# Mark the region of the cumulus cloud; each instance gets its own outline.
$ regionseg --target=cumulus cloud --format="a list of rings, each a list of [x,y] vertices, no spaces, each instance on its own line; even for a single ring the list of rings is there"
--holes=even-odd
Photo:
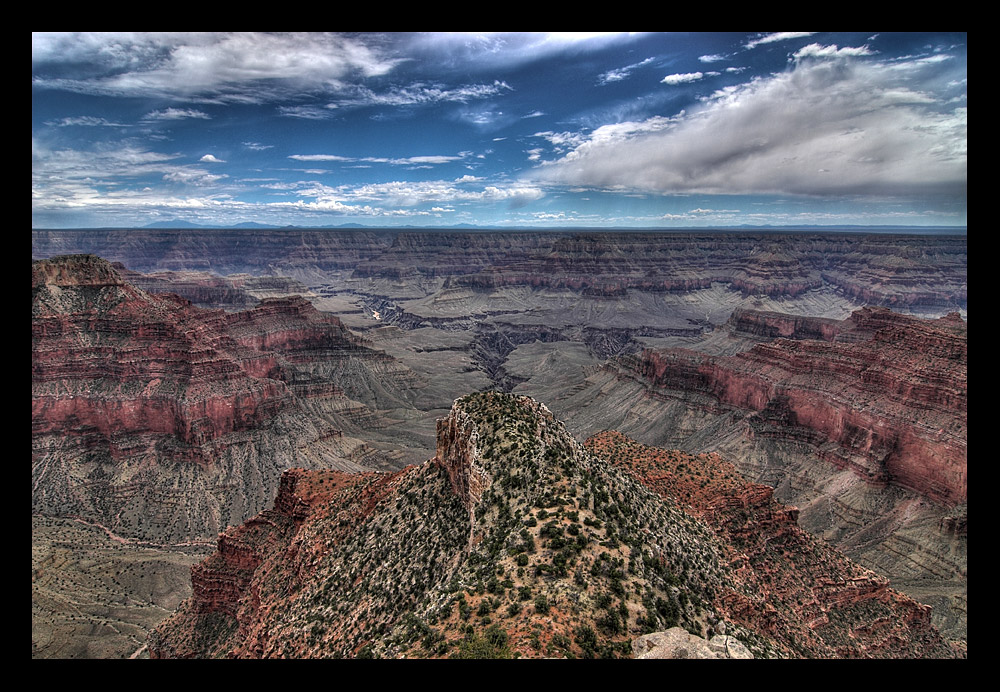
[[[168,182],[186,185],[192,185],[201,187],[213,185],[221,180],[225,179],[227,175],[217,175],[201,169],[184,168],[172,171],[163,175],[163,180]]]
[[[669,85],[674,85],[701,80],[705,75],[699,71],[699,72],[668,75],[661,80],[661,82]]]
[[[837,60],[803,61],[787,72],[719,90],[694,110],[671,119],[655,118],[600,127],[561,159],[543,164],[532,173],[541,181],[614,189],[630,189],[653,192],[756,193],[819,195],[916,195],[935,193],[965,198],[967,174],[967,108],[950,107],[920,85],[934,83],[929,66],[916,60],[886,64],[850,61],[841,56]]]
[[[200,158],[200,162],[217,163],[225,163],[225,161],[219,159],[211,154],[206,154]]]

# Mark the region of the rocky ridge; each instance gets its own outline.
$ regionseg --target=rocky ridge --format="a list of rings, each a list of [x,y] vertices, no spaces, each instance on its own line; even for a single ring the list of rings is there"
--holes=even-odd
[[[486,393],[463,397],[438,425],[438,454],[429,462],[388,475],[292,470],[285,474],[274,508],[219,537],[217,553],[193,570],[194,595],[153,636],[150,649],[155,657],[615,657],[632,655],[632,637],[680,625],[700,638],[725,632],[756,656],[955,656],[929,623],[925,608],[888,589],[884,581],[813,542],[795,526],[795,511],[775,504],[768,489],[744,484],[718,460],[676,457],[672,472],[648,462],[649,450],[623,457],[607,445],[634,445],[620,436],[589,443],[595,454],[579,446],[545,407],[526,397]],[[649,483],[698,463],[698,483]],[[809,597],[801,608],[787,608],[793,595]],[[795,573],[794,587],[777,587]]]

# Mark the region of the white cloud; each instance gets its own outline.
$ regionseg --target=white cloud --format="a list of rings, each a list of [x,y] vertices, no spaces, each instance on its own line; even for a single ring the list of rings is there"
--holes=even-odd
[[[817,32],[776,32],[759,37],[748,42],[745,46],[748,50],[754,48],[758,45],[799,38],[808,37]]]
[[[494,129],[520,119],[516,116],[494,108],[488,105],[466,105],[456,110],[450,117],[456,120],[481,129]]]
[[[804,58],[814,57],[819,58],[833,58],[852,57],[869,56],[874,54],[867,46],[838,48],[836,45],[822,46],[819,44],[814,43],[806,46],[794,53],[793,58],[797,60]]]
[[[148,121],[163,120],[198,119],[210,119],[212,117],[202,111],[191,109],[168,108],[160,111],[154,111],[145,115],[143,119]]]
[[[37,33],[32,35],[33,68],[43,72],[48,63],[72,61],[88,67],[90,75],[74,78],[37,76],[34,80],[35,85],[97,94],[170,98],[197,97],[226,102],[258,102],[278,97],[286,84],[307,90],[321,88],[351,77],[369,77],[387,74],[402,59],[384,55],[378,45],[369,45],[363,37],[310,33]]]
[[[700,80],[704,77],[704,73],[700,72],[667,75],[660,82],[670,85],[674,85],[692,82]]]
[[[172,171],[163,175],[163,180],[172,183],[179,183],[184,185],[207,186],[213,185],[229,176],[212,174],[205,170],[185,168]]]
[[[316,106],[311,106],[303,105],[301,106],[279,106],[278,111],[279,115],[287,117],[292,117],[310,120],[322,120],[332,117],[333,113],[328,109]]]
[[[418,83],[405,87],[399,87],[383,92],[376,92],[365,86],[352,86],[343,88],[327,106],[329,108],[375,106],[404,106],[428,104],[442,102],[457,102],[462,103],[494,96],[513,89],[505,82],[496,80],[491,84],[480,84],[464,85],[452,88],[441,85],[430,85]]]
[[[559,160],[545,163],[533,172],[537,180],[610,189],[628,189],[652,192],[757,193],[820,195],[905,195],[940,194],[963,198],[966,193],[967,143],[967,108],[950,108],[930,91],[935,67],[914,61],[906,65],[837,61],[799,61],[791,71],[716,91],[701,107],[673,118],[655,118],[600,127]]]
[[[126,127],[123,124],[111,122],[102,117],[86,116],[79,116],[75,117],[65,117],[57,121],[46,122],[50,126],[62,127],[73,126],[96,127]]]
[[[460,155],[425,155],[399,158],[377,157],[348,157],[330,154],[312,154],[304,155],[298,154],[287,156],[292,159],[305,162],[326,162],[324,161],[355,163],[359,162],[372,163],[381,163],[395,165],[434,165],[460,161],[472,152],[461,152]]]
[[[225,161],[218,159],[214,155],[210,154],[206,154],[200,158],[200,162],[217,163],[225,163]]]
[[[300,190],[299,195],[324,200],[332,199],[375,202],[385,207],[412,207],[427,204],[453,204],[467,202],[506,202],[516,207],[543,197],[544,193],[538,186],[522,182],[481,186],[477,189],[469,185],[474,181],[463,179],[457,181],[461,187],[450,181],[395,181],[354,186],[342,186],[335,188],[314,184]]]
[[[242,143],[245,148],[256,151],[261,151],[273,148],[275,145],[266,145],[261,143],[255,142],[247,141]]]
[[[406,38],[406,51],[416,59],[450,69],[459,68],[463,70],[476,69],[491,72],[497,69],[513,67],[535,61],[556,54],[579,53],[602,49],[615,44],[625,44],[643,35],[638,33],[618,32],[562,32],[550,33],[532,32],[526,33],[450,32],[445,34],[439,33],[416,34]]]
[[[580,145],[588,139],[583,133],[561,132],[544,131],[535,133],[533,137],[540,137],[545,139],[554,147],[557,152],[562,152]]]
[[[328,154],[313,154],[305,155],[297,154],[288,156],[288,158],[305,162],[325,161],[348,162],[352,162],[358,160],[354,158]]]
[[[404,163],[409,164],[441,164],[461,160],[462,156],[415,156],[402,159],[392,159],[388,160],[389,163],[400,164]]]
[[[654,58],[650,57],[640,62],[631,64],[625,67],[611,70],[602,74],[598,78],[598,83],[605,85],[609,83],[623,80],[629,76],[635,69],[653,62]]]
[[[699,56],[699,61],[706,63],[718,62],[726,59],[726,57],[722,55],[716,54],[705,55]]]

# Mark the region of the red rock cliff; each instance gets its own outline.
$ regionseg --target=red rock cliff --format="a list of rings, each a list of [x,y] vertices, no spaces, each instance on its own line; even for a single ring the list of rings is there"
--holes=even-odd
[[[967,327],[957,315],[932,321],[911,318],[883,309],[865,308],[839,325],[824,321],[804,322],[761,316],[736,315],[737,325],[751,325],[757,333],[816,334],[826,340],[779,338],[732,357],[711,357],[685,350],[651,351],[620,359],[624,372],[637,376],[660,392],[674,392],[675,396],[706,395],[701,405],[739,408],[761,413],[750,421],[756,433],[767,435],[796,435],[823,448],[821,454],[828,461],[853,470],[874,484],[892,482],[951,505],[967,500]]]
[[[108,263],[93,257],[71,257],[33,263],[32,348],[32,427],[35,434],[91,429],[108,438],[119,432],[172,434],[186,444],[199,445],[236,431],[254,427],[290,405],[289,381],[280,364],[368,352],[364,342],[350,334],[336,318],[322,315],[300,296],[266,299],[256,309],[235,313],[197,309],[176,296],[147,294],[123,282]]]

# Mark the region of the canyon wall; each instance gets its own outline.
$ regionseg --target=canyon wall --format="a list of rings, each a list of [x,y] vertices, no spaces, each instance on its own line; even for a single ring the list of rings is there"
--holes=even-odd
[[[408,388],[420,383],[414,374],[299,296],[265,298],[253,309],[237,312],[199,309],[174,294],[149,294],[127,283],[109,262],[86,254],[32,262],[32,496],[33,512],[84,517],[130,537],[156,542],[207,538],[259,511],[273,496],[281,471],[291,465],[363,469],[355,460],[365,445],[349,433],[381,425],[378,414],[351,396],[373,399],[372,389],[396,391],[389,399],[403,406]]]
[[[747,296],[794,297],[819,289],[838,293],[852,301],[902,309],[943,310],[965,309],[967,302],[967,253],[965,236],[896,236],[892,234],[740,232],[488,232],[363,230],[285,230],[33,230],[32,257],[40,258],[69,253],[94,253],[143,272],[193,270],[225,274],[281,275],[321,284],[334,275],[352,275],[357,279],[401,281],[440,280],[485,291],[507,286],[575,290],[594,297],[619,298],[628,291],[689,292],[720,283]]]
[[[761,336],[779,335],[799,338],[778,338],[731,357],[711,357],[687,350],[647,351],[620,359],[622,372],[641,379],[657,390],[704,394],[718,411],[724,406],[759,413],[754,430],[761,435],[799,435],[816,445],[823,460],[850,469],[873,485],[896,484],[952,506],[967,501],[967,326],[957,314],[934,321],[911,318],[883,309],[865,308],[843,322],[762,315],[741,311],[732,317],[734,327]]]

